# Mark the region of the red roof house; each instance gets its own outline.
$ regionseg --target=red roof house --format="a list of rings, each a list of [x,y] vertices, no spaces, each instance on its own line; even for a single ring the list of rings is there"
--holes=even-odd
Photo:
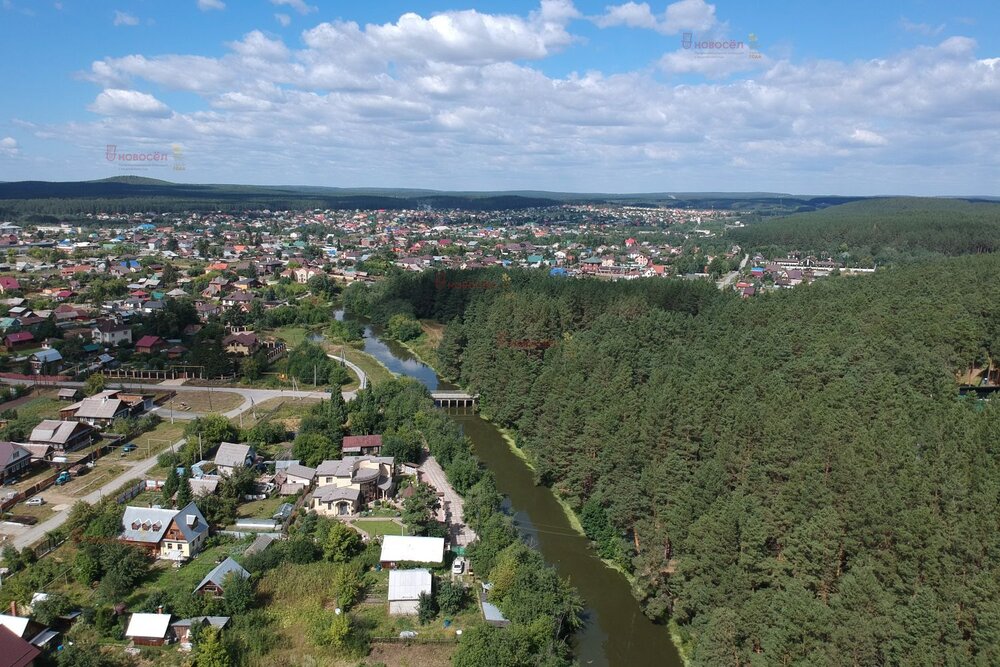
[[[166,347],[166,341],[158,336],[146,335],[139,339],[136,344],[136,352],[139,354],[156,354]]]

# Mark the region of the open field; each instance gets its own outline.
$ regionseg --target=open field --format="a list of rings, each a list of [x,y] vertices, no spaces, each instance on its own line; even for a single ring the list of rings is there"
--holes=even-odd
[[[55,399],[55,392],[49,390],[14,408],[16,411],[19,419],[58,419],[60,408],[69,404]]]
[[[357,519],[351,523],[357,528],[363,531],[371,537],[376,537],[388,534],[392,535],[411,534],[409,530],[403,525],[394,521],[385,519]]]
[[[275,495],[263,500],[247,502],[240,505],[237,510],[237,518],[252,518],[271,519],[277,510],[279,506],[286,502],[293,501],[294,499]]]
[[[370,382],[374,384],[394,378],[393,374],[373,357],[351,346],[337,343],[325,343],[324,348],[329,353],[339,357],[343,353],[346,359],[360,367],[368,376]]]
[[[182,411],[185,404],[192,412],[203,413],[222,413],[236,408],[243,404],[243,397],[237,393],[221,390],[208,390],[204,391],[187,391],[180,393],[165,405],[169,409]]]
[[[301,417],[308,413],[312,406],[322,400],[317,398],[301,398],[281,396],[256,404],[256,419],[251,411],[243,414],[243,427],[249,428],[256,424],[258,420],[273,412],[268,418],[273,421],[283,421],[290,430],[296,430]],[[235,424],[239,425],[239,417],[230,420]]]
[[[94,469],[70,483],[66,485],[66,493],[72,496],[78,497],[83,496],[93,491],[125,471],[128,467],[113,463],[109,465],[103,465],[98,464]]]

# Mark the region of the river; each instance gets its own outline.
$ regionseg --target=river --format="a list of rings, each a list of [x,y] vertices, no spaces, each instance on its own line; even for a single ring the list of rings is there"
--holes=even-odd
[[[586,626],[575,635],[574,650],[580,665],[652,667],[680,667],[682,662],[665,626],[654,624],[641,611],[637,602],[631,594],[629,582],[621,573],[606,566],[589,546],[588,541],[573,529],[562,507],[548,488],[535,485],[532,471],[524,461],[513,453],[497,428],[477,415],[456,408],[451,415],[473,442],[476,455],[495,474],[498,490],[507,497],[515,521],[527,542],[539,550],[550,564],[577,589],[584,599]],[[415,378],[431,390],[455,388],[439,378],[433,369],[419,361],[409,350],[395,342],[380,339],[370,326],[365,326],[364,351],[376,358],[393,372]],[[342,311],[337,311],[337,319],[343,318]]]

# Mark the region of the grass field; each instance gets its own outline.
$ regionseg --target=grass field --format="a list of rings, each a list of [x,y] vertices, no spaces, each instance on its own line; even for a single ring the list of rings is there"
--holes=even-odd
[[[64,407],[68,404],[46,395],[35,398],[15,408],[20,419],[36,419],[40,421],[44,419],[58,419],[60,407]]]
[[[360,367],[368,376],[370,382],[374,384],[394,378],[393,373],[371,356],[349,345],[345,345],[332,343],[326,343],[324,346],[328,353],[333,354],[338,357],[343,353],[346,359]]]
[[[126,467],[115,463],[101,465],[99,462],[96,467],[85,475],[73,480],[71,483],[66,485],[65,492],[75,497],[83,496],[97,489],[115,477],[126,471]]]
[[[240,394],[221,390],[206,390],[202,391],[190,391],[180,392],[170,401],[165,405],[169,409],[180,411],[183,405],[187,406],[191,412],[204,413],[214,412],[221,413],[234,409],[243,404],[244,400]]]
[[[271,519],[281,504],[290,500],[287,498],[276,495],[262,500],[245,503],[240,505],[237,510],[237,516],[240,518],[252,518]]]
[[[404,525],[401,532],[401,525],[393,521],[384,519],[359,519],[353,521],[353,525],[362,530],[371,537],[382,536],[386,534],[394,535],[407,534],[411,533]]]
[[[283,396],[269,399],[260,403],[256,404],[256,419],[251,411],[243,414],[243,424],[245,428],[249,428],[256,424],[258,419],[270,414],[270,420],[283,421],[292,430],[296,430],[298,423],[302,416],[308,413],[312,406],[322,400],[314,398],[299,398]],[[239,424],[239,417],[230,420],[235,424]]]

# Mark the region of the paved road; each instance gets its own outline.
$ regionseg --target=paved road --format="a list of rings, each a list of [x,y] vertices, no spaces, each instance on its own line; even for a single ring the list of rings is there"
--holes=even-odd
[[[422,479],[443,494],[442,502],[437,514],[437,519],[450,525],[451,544],[458,546],[466,546],[472,543],[476,538],[475,532],[463,522],[463,499],[452,487],[448,482],[444,471],[434,457],[428,454],[420,467],[422,474]]]
[[[157,464],[158,454],[137,462],[128,470],[89,494],[79,499],[92,504],[98,502],[106,495],[112,494],[127,482],[140,480],[145,478],[147,472]],[[45,521],[34,526],[14,537],[13,542],[17,548],[22,549],[44,539],[45,534],[60,527],[67,520],[72,506],[60,511]],[[170,451],[177,451],[186,440],[182,439],[170,446]]]
[[[749,256],[747,253],[744,257],[739,266],[738,270],[729,273],[720,280],[717,284],[720,289],[724,289],[730,286],[740,274],[740,273],[745,267],[749,260]]]

